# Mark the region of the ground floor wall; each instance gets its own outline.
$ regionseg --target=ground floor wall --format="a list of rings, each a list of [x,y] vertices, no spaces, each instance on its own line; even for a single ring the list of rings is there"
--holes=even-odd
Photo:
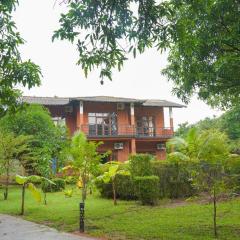
[[[103,144],[99,146],[98,150],[100,153],[104,153],[108,151],[110,152],[109,157],[104,161],[112,161],[114,160],[122,162],[127,161],[130,155],[135,154],[141,153],[144,154],[151,154],[155,156],[158,160],[162,160],[166,159],[166,151],[165,149],[159,150],[157,148],[157,144],[160,143],[164,143],[161,141],[162,142],[156,141],[140,141],[136,140],[135,143],[135,147],[132,147],[132,140],[102,140]],[[115,143],[123,143],[123,149],[115,149],[114,146]]]

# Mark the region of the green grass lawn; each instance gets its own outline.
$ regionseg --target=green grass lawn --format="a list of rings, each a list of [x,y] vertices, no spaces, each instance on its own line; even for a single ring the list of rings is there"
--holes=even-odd
[[[184,205],[171,204],[163,200],[158,207],[142,206],[133,201],[129,202],[123,201],[119,201],[117,206],[113,206],[112,200],[101,199],[97,195],[88,197],[86,204],[86,230],[90,235],[97,236],[104,236],[108,239],[152,239],[180,239],[184,240],[201,239],[213,239],[212,228],[212,206],[208,204],[188,203]],[[31,193],[27,192],[26,197],[26,203],[24,219],[48,225],[63,231],[76,231],[78,228],[80,191],[76,191],[72,198],[65,198],[64,193],[52,193],[48,194],[48,205],[46,206],[35,202],[31,197]],[[238,199],[218,204],[218,221],[219,239],[239,239],[240,233],[240,199]],[[0,213],[18,215],[20,211],[20,199],[21,193],[20,188],[11,188],[9,195],[9,201],[0,200]]]

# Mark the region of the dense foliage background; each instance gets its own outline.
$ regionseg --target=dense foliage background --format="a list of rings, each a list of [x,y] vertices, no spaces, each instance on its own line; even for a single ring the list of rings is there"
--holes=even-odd
[[[209,118],[207,118],[198,122],[194,124],[189,124],[186,122],[182,124],[179,125],[179,127],[176,132],[175,135],[181,137],[186,137],[187,134],[191,128],[196,128],[200,131],[214,129],[220,130],[222,132],[226,133],[229,139],[228,143],[229,143],[231,152],[234,153],[240,154],[240,107],[238,106],[237,106],[227,111],[219,117]]]

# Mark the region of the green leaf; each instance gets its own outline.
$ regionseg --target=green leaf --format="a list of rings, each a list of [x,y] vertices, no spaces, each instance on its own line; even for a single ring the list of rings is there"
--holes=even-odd
[[[16,175],[15,179],[17,183],[22,185],[28,181],[28,178],[23,176],[17,175]]]
[[[49,184],[56,185],[54,182],[47,178],[43,177],[41,177],[41,179],[49,183]]]
[[[119,174],[127,176],[130,176],[130,171],[126,170],[119,170],[118,173]]]
[[[34,183],[36,183],[41,182],[42,178],[40,176],[34,175],[32,175],[28,177],[28,181]]]
[[[64,193],[65,197],[72,197],[73,191],[73,189],[68,189],[70,190],[65,190]]]
[[[36,188],[34,184],[30,183],[28,185],[28,189],[31,191],[32,195],[35,199],[37,202],[41,202],[41,194],[39,190],[39,189]]]
[[[110,177],[114,177],[116,174],[119,168],[119,165],[112,165],[114,166],[110,166],[109,169],[109,173]]]
[[[102,178],[103,182],[105,183],[109,183],[111,179],[111,177],[109,173],[104,173],[103,177]]]

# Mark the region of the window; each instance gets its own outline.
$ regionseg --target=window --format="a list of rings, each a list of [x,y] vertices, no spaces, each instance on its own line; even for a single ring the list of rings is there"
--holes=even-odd
[[[137,124],[137,135],[142,136],[154,136],[155,134],[155,123],[154,125],[155,120],[154,117],[150,116],[143,116],[141,117],[137,117],[136,126]]]
[[[109,136],[116,135],[117,133],[117,117],[116,113],[90,113],[88,114],[89,130],[89,135],[94,136]]]
[[[55,125],[56,126],[60,126],[61,127],[65,126],[65,118],[59,117],[53,117],[52,119]]]

